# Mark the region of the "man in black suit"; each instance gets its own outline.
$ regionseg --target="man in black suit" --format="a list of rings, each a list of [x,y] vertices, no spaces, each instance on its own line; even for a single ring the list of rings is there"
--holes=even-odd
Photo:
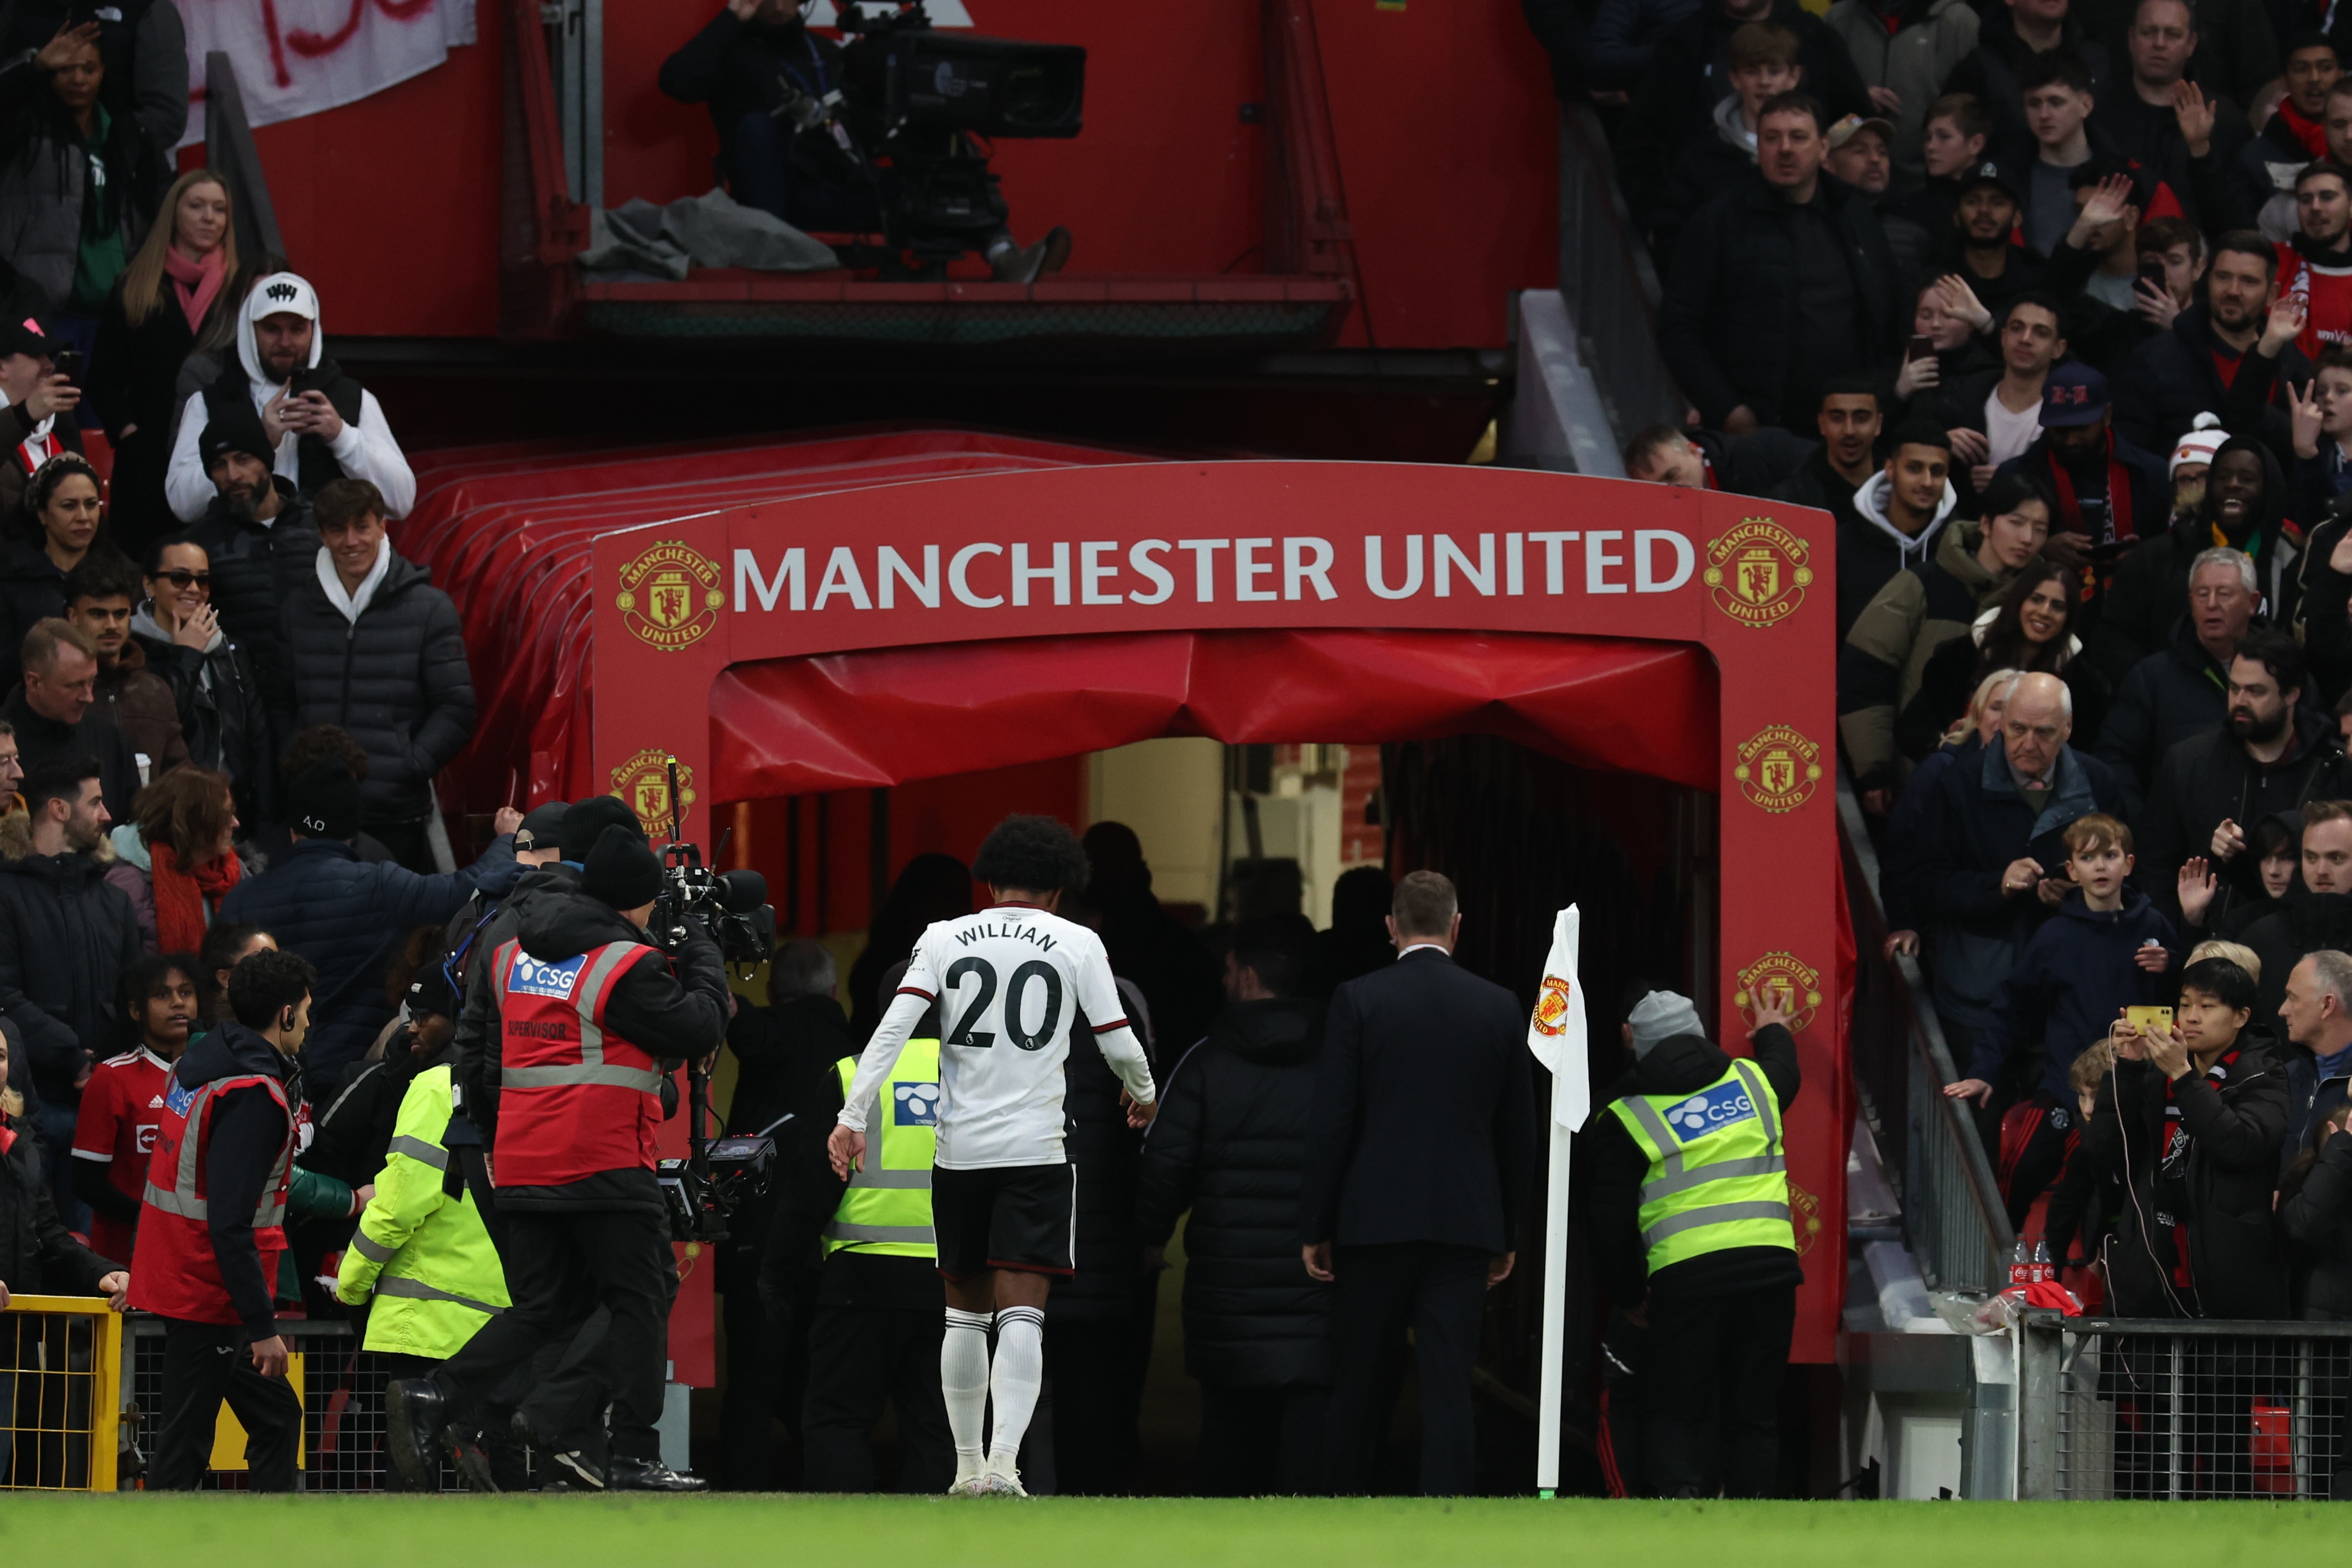
[[[1475,1482],[1475,1448],[1471,1389],[1486,1291],[1507,1277],[1515,1260],[1515,1232],[1532,1182],[1538,1134],[1521,1007],[1511,993],[1457,967],[1452,956],[1460,925],[1455,890],[1447,877],[1427,871],[1410,873],[1396,887],[1388,928],[1400,957],[1386,968],[1340,986],[1330,1002],[1318,1094],[1321,1113],[1307,1146],[1301,1201],[1301,1248],[1308,1274],[1338,1284],[1338,1356],[1328,1420],[1329,1482],[1340,1493],[1368,1490],[1375,1434],[1385,1423],[1383,1391],[1409,1325],[1414,1333],[1423,1421],[1421,1490],[1425,1496],[1468,1493]]]

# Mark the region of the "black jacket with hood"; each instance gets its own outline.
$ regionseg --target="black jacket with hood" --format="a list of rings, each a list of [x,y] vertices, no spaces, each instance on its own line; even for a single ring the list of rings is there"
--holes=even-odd
[[[272,476],[280,510],[267,523],[253,518],[250,506],[217,495],[185,536],[205,549],[209,558],[213,604],[225,634],[248,652],[273,727],[272,758],[281,754],[296,726],[293,662],[282,620],[282,610],[306,583],[313,582],[321,540],[308,503],[286,477]]]
[[[128,1265],[103,1258],[78,1240],[58,1214],[42,1158],[42,1139],[31,1114],[17,1120],[0,1115],[0,1283],[13,1294],[102,1294],[99,1282],[106,1275]]]
[[[2284,1061],[2273,1046],[2250,1032],[2241,1037],[2241,1054],[2220,1083],[2192,1071],[2172,1088],[2190,1143],[2185,1174],[2191,1296],[2171,1283],[2174,1232],[2158,1222],[2158,1169],[2166,1137],[2167,1082],[2147,1061],[2119,1061],[2101,1088],[2075,1158],[2086,1162],[2085,1175],[2120,1180],[2127,1189],[2108,1257],[2112,1312],[2120,1316],[2277,1320],[2288,1315],[2286,1252],[2273,1230],[2273,1200],[2289,1096]],[[2047,1222],[2053,1253],[2072,1244],[2081,1226],[2088,1182],[2068,1182],[2053,1199]]]
[[[2257,1019],[2277,1019],[2288,975],[2305,955],[2325,949],[2352,950],[2352,894],[2305,894],[2291,897],[2282,907],[2246,926],[2237,939],[2254,951],[2261,963]]]
[[[2103,728],[2092,749],[2111,766],[2132,776],[2145,794],[2173,747],[2220,729],[2226,720],[2228,669],[2196,638],[2191,622],[2185,616],[2174,622],[2163,649],[2137,662],[2119,685]]]
[[[295,720],[298,727],[333,723],[346,728],[368,754],[369,768],[362,784],[362,823],[387,824],[415,821],[433,810],[432,779],[461,751],[473,733],[477,702],[458,614],[449,596],[431,585],[429,572],[393,552],[381,580],[351,621],[330,599],[315,570],[282,607],[283,633],[294,663]]]
[[[1988,6],[1981,10],[1977,48],[1953,69],[1941,89],[1945,94],[1967,93],[1976,97],[1991,116],[1992,128],[1986,143],[1989,150],[2023,145],[2031,141],[2031,131],[2023,114],[2020,72],[2036,52],[2016,33],[2011,12],[2005,6]],[[2095,102],[2109,91],[2110,62],[2105,48],[2087,36],[2078,17],[2070,15],[2062,20],[2059,47],[2071,49],[2092,70]]]
[[[250,1343],[277,1334],[273,1281],[264,1276],[251,1223],[273,1169],[294,1133],[288,1113],[267,1090],[256,1084],[225,1092],[213,1100],[205,1179],[209,1232],[223,1282]],[[189,1091],[230,1076],[262,1075],[280,1081],[289,1106],[302,1098],[289,1059],[259,1033],[230,1018],[191,1043],[173,1066],[173,1082]]]
[[[76,1082],[89,1063],[105,1055],[118,1024],[121,968],[140,956],[142,946],[129,898],[103,879],[103,867],[88,854],[69,853],[0,861],[0,1009],[22,1033],[32,1080],[45,1103],[78,1105],[81,1092]]]
[[[729,1014],[725,968],[717,945],[698,932],[673,959],[649,948],[624,968],[608,991],[604,1027],[675,1068],[679,1061],[709,1054],[723,1040]],[[644,944],[646,933],[608,904],[578,893],[544,897],[527,912],[520,930],[523,951],[536,958],[562,961],[616,940]],[[577,1181],[554,1186],[501,1186],[496,1197],[502,1211],[662,1210],[665,1202],[652,1170],[635,1166],[599,1172]],[[466,1109],[494,1151],[498,1134],[503,1035],[495,994],[482,1041],[484,1096],[478,1103],[469,1095]]]
[[[1139,1172],[1139,1227],[1145,1244],[1163,1246],[1188,1208],[1183,1313],[1187,1372],[1205,1384],[1247,1387],[1328,1384],[1332,1375],[1333,1287],[1308,1278],[1300,1266],[1297,1226],[1306,1142],[1314,1117],[1322,1008],[1308,999],[1276,998],[1230,1004],[1203,1040],[1185,1055],[1163,1087],[1161,1107],[1147,1136]]]
[[[2284,380],[2304,386],[2314,375],[2310,360],[2290,342],[2274,361],[2251,350],[2240,355],[2213,333],[2209,304],[2201,299],[2179,314],[2171,330],[2142,342],[2114,385],[2116,427],[2123,439],[2148,453],[2169,452],[2200,413],[2215,413],[2233,435],[2260,437],[2274,455],[2291,450]],[[2238,359],[2233,378],[2225,384],[2215,362],[2216,355]]]
[[[493,957],[499,947],[520,936],[524,916],[551,898],[569,897],[578,892],[582,872],[572,864],[558,862],[523,869],[486,922],[467,917],[488,894],[478,892],[451,918],[448,949],[462,967],[466,987],[451,1055],[454,1082],[462,1092],[463,1103],[473,1104],[482,1093],[483,1041],[495,1030],[498,1018]]]
[[[131,633],[146,656],[148,666],[170,684],[192,763],[229,775],[240,820],[250,824],[277,821],[277,763],[279,753],[260,679],[244,647],[217,628],[205,650],[192,649],[173,640],[154,619],[152,600],[135,611]]]
[[[2137,831],[2137,879],[2160,910],[2177,921],[2179,917],[2177,881],[2180,866],[2190,857],[2209,856],[2212,831],[2226,819],[2248,831],[2267,816],[2298,809],[2308,800],[2352,798],[2352,765],[2336,729],[2306,705],[2291,714],[2294,737],[2275,762],[2262,765],[2250,756],[2243,742],[2223,727],[2179,743],[2166,753],[2155,774]],[[2204,925],[2214,929],[2235,910],[2265,896],[2260,880],[2259,857],[2251,850],[2214,867],[2220,881]]]
[[[1687,1298],[1796,1287],[1803,1272],[1793,1248],[1730,1248],[1691,1258],[1650,1276],[1638,1218],[1642,1185],[1649,1172],[1649,1159],[1608,1105],[1614,1101],[1639,1095],[1696,1093],[1730,1071],[1729,1055],[1701,1035],[1676,1035],[1659,1041],[1609,1088],[1588,1124],[1593,1259],[1601,1286],[1619,1308],[1633,1309],[1653,1291]],[[1784,1119],[1800,1091],[1801,1078],[1796,1043],[1787,1030],[1775,1025],[1756,1031],[1753,1058],[1763,1072]]]
[[[1924,571],[1934,560],[1937,537],[1958,505],[1958,493],[1948,479],[1932,519],[1917,535],[1904,535],[1887,517],[1886,504],[1892,481],[1883,469],[1853,494],[1851,517],[1840,523],[1837,538],[1837,638],[1842,644],[1856,619],[1897,571]]]

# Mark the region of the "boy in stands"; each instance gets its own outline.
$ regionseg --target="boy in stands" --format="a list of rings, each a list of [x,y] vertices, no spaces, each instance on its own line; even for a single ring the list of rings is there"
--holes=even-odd
[[[162,1120],[171,1068],[188,1043],[198,1010],[196,978],[201,967],[193,954],[149,954],[127,967],[123,977],[125,1011],[140,1035],[138,1048],[99,1063],[84,1091],[72,1147],[75,1194],[93,1210],[92,1249],[109,1258],[130,1258],[146,1186],[150,1155]]]
[[[860,1063],[827,1147],[835,1173],[845,1180],[866,1154],[865,1115],[916,1024],[936,1001],[943,1023],[934,1166],[929,1176],[938,1262],[948,1299],[940,1377],[958,1465],[950,1495],[1023,1494],[1015,1461],[1043,1381],[1043,1313],[1052,1276],[1075,1272],[1076,1172],[1064,1153],[1064,1065],[1074,1032],[1083,1026],[1120,1082],[1129,1125],[1147,1126],[1158,1109],[1149,1059],[1129,1024],[1099,937],[1054,913],[1063,894],[1083,888],[1088,862],[1067,828],[1046,817],[1010,816],[989,834],[971,868],[992,894],[990,908],[928,927]],[[983,1454],[982,1415],[992,1398],[994,1419]],[[992,1322],[998,1342],[992,1367],[987,1340]]]

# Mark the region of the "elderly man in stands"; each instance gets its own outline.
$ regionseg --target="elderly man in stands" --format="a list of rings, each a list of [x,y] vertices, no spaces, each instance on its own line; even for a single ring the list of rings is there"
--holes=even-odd
[[[1977,755],[1943,771],[1924,807],[1914,893],[1935,977],[1934,998],[1956,1057],[1972,1049],[2004,980],[2032,933],[2060,904],[2068,885],[2058,880],[2067,855],[2061,834],[2069,822],[2095,811],[2127,819],[2135,803],[2118,777],[2102,762],[2072,747],[2072,698],[2062,679],[2038,672],[2020,676],[2006,698],[2000,734]]]

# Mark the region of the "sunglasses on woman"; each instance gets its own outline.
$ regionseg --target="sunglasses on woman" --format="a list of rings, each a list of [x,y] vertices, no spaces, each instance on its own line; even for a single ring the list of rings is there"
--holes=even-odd
[[[212,575],[207,571],[192,571],[185,569],[172,569],[158,571],[152,574],[156,579],[171,582],[177,590],[184,591],[193,586],[209,589]]]

